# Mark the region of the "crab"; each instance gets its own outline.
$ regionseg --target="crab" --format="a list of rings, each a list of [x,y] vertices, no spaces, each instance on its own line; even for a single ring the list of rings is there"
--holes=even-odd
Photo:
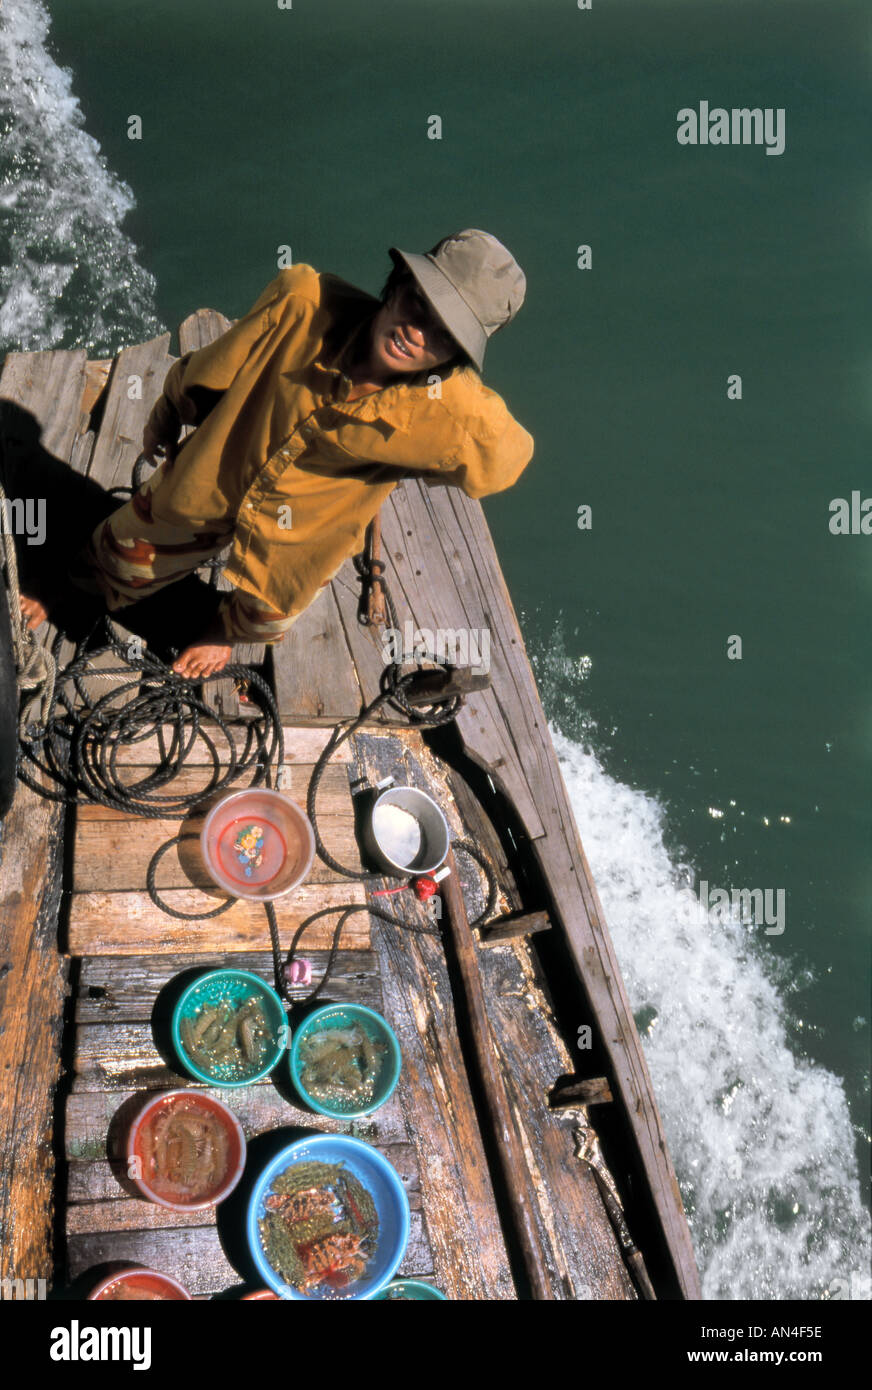
[[[364,1249],[365,1237],[354,1235],[341,1235],[335,1234],[318,1240],[300,1250],[307,1276],[300,1288],[307,1293],[326,1281],[341,1287],[361,1277],[366,1267],[368,1255]]]

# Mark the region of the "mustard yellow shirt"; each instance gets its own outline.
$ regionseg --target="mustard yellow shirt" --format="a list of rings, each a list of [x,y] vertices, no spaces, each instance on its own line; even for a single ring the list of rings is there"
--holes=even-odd
[[[230,582],[288,617],[302,612],[348,557],[362,549],[365,528],[398,482],[408,475],[457,486],[476,499],[513,485],[533,454],[533,439],[513,418],[499,395],[485,386],[474,368],[453,369],[439,382],[426,373],[416,374],[349,403],[350,380],[340,368],[348,361],[358,335],[365,333],[380,302],[339,278],[302,264],[280,272],[249,312],[215,342],[180,358],[171,368],[149,421],[160,437],[176,440],[181,423],[197,426],[150,497],[154,519],[196,530],[233,531],[232,553],[224,573]]]

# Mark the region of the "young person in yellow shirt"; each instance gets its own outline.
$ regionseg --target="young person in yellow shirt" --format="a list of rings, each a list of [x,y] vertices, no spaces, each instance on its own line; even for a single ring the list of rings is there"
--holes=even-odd
[[[458,486],[475,498],[510,487],[532,457],[533,441],[480,376],[488,338],[512,319],[523,302],[526,279],[510,252],[490,233],[471,228],[443,240],[424,256],[391,249],[394,268],[378,301],[339,278],[302,264],[281,272],[245,316],[215,342],[175,362],[143,432],[143,454],[161,463],[132,499],[98,525],[71,575],[75,583],[102,594],[111,613],[164,587],[231,545],[224,573],[234,589],[222,598],[213,624],[182,652],[173,669],[190,679],[216,674],[231,659],[233,642],[276,642],[351,554],[361,550],[366,527],[397,483],[407,476]],[[46,615],[37,600],[22,599],[22,610],[32,628]],[[196,427],[180,445],[180,432],[185,425]]]

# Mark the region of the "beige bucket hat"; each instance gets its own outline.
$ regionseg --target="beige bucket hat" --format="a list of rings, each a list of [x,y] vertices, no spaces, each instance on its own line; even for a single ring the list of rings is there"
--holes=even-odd
[[[410,271],[441,322],[481,371],[488,339],[514,318],[524,301],[526,281],[523,271],[506,247],[493,235],[479,229],[465,229],[442,240],[425,255],[405,252],[393,247],[388,250],[395,264],[403,263]]]

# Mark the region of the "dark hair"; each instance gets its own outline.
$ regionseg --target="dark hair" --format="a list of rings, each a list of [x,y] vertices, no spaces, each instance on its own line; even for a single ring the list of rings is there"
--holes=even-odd
[[[418,282],[407,266],[400,262],[394,264],[381,290],[380,300],[383,305],[388,303],[393,296],[409,286],[418,287]],[[454,356],[439,366],[447,370],[469,366],[474,366],[470,357],[458,344],[457,350]]]
[[[380,301],[384,306],[396,293],[412,283],[416,283],[414,277],[408,267],[401,263],[394,263],[380,293]]]

